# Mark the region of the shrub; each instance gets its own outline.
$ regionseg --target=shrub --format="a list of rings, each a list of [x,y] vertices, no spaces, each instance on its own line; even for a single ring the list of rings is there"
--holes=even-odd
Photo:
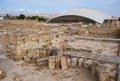
[[[24,14],[20,14],[21,15],[17,16],[17,19],[24,20],[25,19],[25,15]]]
[[[48,20],[48,19],[42,16],[38,18],[38,21],[44,22]]]

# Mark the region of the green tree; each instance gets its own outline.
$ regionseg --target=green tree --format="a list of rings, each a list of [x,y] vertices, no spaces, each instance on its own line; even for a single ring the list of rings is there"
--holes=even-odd
[[[28,16],[27,19],[32,20],[36,20],[40,17],[38,16]]]
[[[48,20],[46,17],[41,16],[41,17],[38,18],[38,21],[40,21],[44,22]]]
[[[24,14],[20,14],[17,18],[17,19],[24,20],[25,19],[25,15]]]

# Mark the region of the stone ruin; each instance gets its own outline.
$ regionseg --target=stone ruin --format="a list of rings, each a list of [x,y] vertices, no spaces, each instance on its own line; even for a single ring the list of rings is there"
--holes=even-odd
[[[77,35],[88,36],[89,32],[84,32],[89,28],[82,28],[83,30],[84,31],[80,30],[81,24],[79,27],[72,28],[67,26],[68,27],[62,30],[64,31],[60,31],[58,27],[57,31],[54,27],[53,30],[42,29],[44,30],[41,31],[37,30],[33,30],[25,32],[20,30],[17,30],[3,33],[2,38],[2,42],[3,50],[6,55],[14,60],[23,60],[26,62],[34,62],[38,65],[41,66],[46,65],[44,66],[48,66],[49,69],[59,69],[78,68],[83,68],[89,71],[91,74],[95,79],[95,81],[117,81],[118,75],[118,64],[110,63],[103,60],[102,62],[98,60],[91,59],[86,57],[80,57],[68,55],[63,55],[68,52],[69,52],[75,55],[75,53],[90,54],[98,54],[103,55],[107,53],[108,56],[118,56],[119,48],[119,43],[114,41],[106,42],[104,39],[103,41],[95,40],[94,41],[88,38],[87,42],[86,39],[87,38],[80,38]],[[71,36],[75,34],[78,34],[75,36]],[[104,51],[106,50],[110,52],[108,52]],[[80,34],[79,30],[80,31],[82,32]],[[115,48],[115,50],[111,49],[114,48]],[[54,33],[53,32],[54,29],[55,30]]]

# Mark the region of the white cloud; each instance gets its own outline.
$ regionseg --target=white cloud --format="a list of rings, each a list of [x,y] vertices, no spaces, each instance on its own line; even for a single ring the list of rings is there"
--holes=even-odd
[[[4,10],[0,10],[0,13],[5,14],[36,14],[41,12],[38,11],[29,10],[21,9],[6,9]]]
[[[36,6],[37,4],[38,8],[36,8],[42,10],[41,6],[47,8],[45,9],[50,9],[47,11],[61,12],[71,9],[84,7],[91,8],[103,11],[110,13],[111,13],[115,14],[113,13],[118,12],[117,14],[120,14],[120,11],[116,10],[119,9],[120,9],[120,4],[119,6],[114,4],[119,3],[120,3],[120,0],[107,0],[109,1],[101,0],[5,0],[10,3],[18,4],[21,3],[19,4],[26,6],[24,5],[28,6],[28,3],[30,7],[30,4],[32,6]],[[28,7],[26,7],[28,8],[30,8]],[[60,10],[62,11],[59,11]]]

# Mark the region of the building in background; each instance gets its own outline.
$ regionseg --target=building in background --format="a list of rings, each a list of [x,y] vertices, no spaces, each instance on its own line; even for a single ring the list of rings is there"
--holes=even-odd
[[[61,14],[60,15],[55,17],[48,20],[47,23],[71,23],[76,22],[91,23],[100,23],[100,24],[104,22],[104,20],[109,19],[111,19],[113,16],[99,11],[91,9],[81,8],[82,9],[77,9],[69,11],[65,13]]]

